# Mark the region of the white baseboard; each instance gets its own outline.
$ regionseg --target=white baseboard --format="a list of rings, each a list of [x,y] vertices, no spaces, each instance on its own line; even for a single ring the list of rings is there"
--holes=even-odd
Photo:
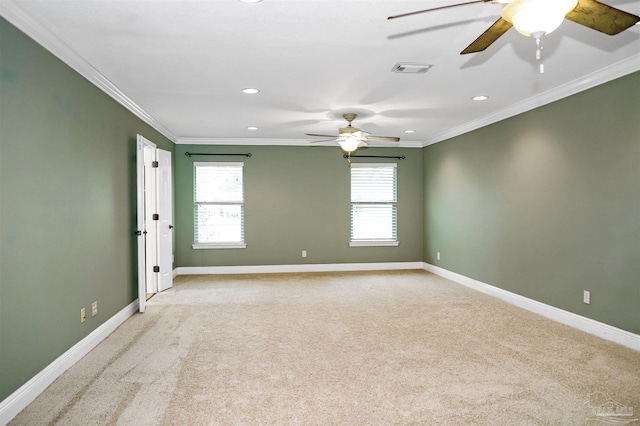
[[[555,321],[605,339],[625,346],[640,352],[640,335],[635,334],[552,306],[537,301],[470,278],[425,262],[424,269],[437,275],[486,294],[496,297],[508,303],[538,314]]]
[[[87,336],[64,353],[0,403],[0,425],[5,425],[10,421],[28,405],[57,378],[87,354],[127,319],[138,311],[138,301],[137,299],[120,311],[97,328]]]
[[[261,265],[239,266],[222,266],[200,267],[179,267],[174,270],[174,275],[241,274],[283,273],[318,272],[370,271],[391,270],[402,270],[423,269],[423,262],[389,262],[385,263],[356,263],[334,264],[308,264],[286,265]]]
[[[462,285],[498,298],[506,302],[541,315],[545,317],[635,350],[640,352],[640,336],[635,334],[525,297],[424,262],[391,262],[387,263],[332,264],[271,265],[200,267],[180,267],[173,270],[174,277],[178,275],[274,273],[307,272],[377,271],[382,270],[402,270],[423,269]],[[127,306],[55,360],[21,387],[0,403],[0,425],[5,425],[10,421],[52,383],[58,377],[82,358],[132,315],[138,311],[138,299]]]

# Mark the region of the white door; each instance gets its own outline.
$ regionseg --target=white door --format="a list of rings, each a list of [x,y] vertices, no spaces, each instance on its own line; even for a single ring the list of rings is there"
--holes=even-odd
[[[136,157],[137,181],[137,228],[136,233],[138,237],[138,289],[139,311],[144,313],[145,309],[147,282],[147,273],[146,250],[147,240],[145,198],[145,180],[146,176],[145,169],[145,156],[146,148],[151,147],[155,149],[156,145],[139,135],[137,136]]]
[[[159,220],[157,221],[158,249],[157,255],[159,270],[157,286],[159,291],[163,291],[173,286],[173,236],[172,213],[172,196],[171,173],[171,152],[159,149],[157,149],[157,159],[158,163],[157,174],[157,201]]]
[[[145,227],[143,232],[145,245],[146,294],[153,294],[158,292],[158,275],[157,271],[158,265],[158,229],[156,217],[158,213],[157,202],[157,180],[158,170],[156,161],[156,146],[144,145],[144,209]]]
[[[147,295],[168,289],[172,287],[173,267],[172,209],[171,160],[171,152],[157,149],[155,144],[138,134],[137,143],[137,220],[138,250],[138,295],[140,312],[145,312]]]

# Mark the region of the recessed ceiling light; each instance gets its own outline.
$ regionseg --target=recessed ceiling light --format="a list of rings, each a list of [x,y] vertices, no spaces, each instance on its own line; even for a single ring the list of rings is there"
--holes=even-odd
[[[472,100],[477,101],[483,101],[488,99],[489,97],[485,95],[484,95],[473,96]]]
[[[258,127],[253,126],[249,126],[248,128],[247,126],[247,130],[258,130]]]
[[[260,92],[260,90],[255,88],[244,88],[246,89],[242,89],[242,92],[246,94],[256,94]]]
[[[404,133],[408,134],[415,133],[415,130],[405,130]]]

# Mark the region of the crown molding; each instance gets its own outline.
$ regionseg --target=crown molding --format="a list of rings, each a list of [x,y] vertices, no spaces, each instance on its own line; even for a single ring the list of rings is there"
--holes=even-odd
[[[246,138],[220,138],[178,137],[160,122],[148,113],[50,30],[34,19],[19,6],[18,1],[2,0],[0,4],[0,14],[11,23],[134,114],[176,144],[219,145],[309,146],[309,141],[288,139]],[[421,141],[401,141],[398,146],[402,148],[420,148],[455,137],[523,113],[640,70],[640,53],[558,87],[522,101],[496,112]],[[323,146],[322,143],[315,146]]]
[[[0,1],[0,15],[54,55],[78,73],[126,108],[136,116],[175,143],[178,138],[172,132],[130,98],[108,79],[91,65],[84,58],[71,48],[50,30],[34,19],[27,13],[14,1]]]
[[[262,146],[308,146],[308,142],[296,139],[281,139],[259,138],[219,138],[197,137],[179,137],[176,142],[177,145],[237,145]]]
[[[243,145],[254,146],[300,146],[304,147],[315,146],[336,146],[332,141],[310,144],[309,140],[291,139],[248,138],[217,138],[195,137],[179,137],[175,143],[179,145],[232,145],[239,146]],[[423,148],[422,142],[418,141],[400,141],[398,145],[388,146],[370,145],[371,148],[384,148],[388,147],[393,148]]]
[[[472,131],[491,124],[501,121],[583,91],[608,82],[640,70],[640,54],[637,54],[587,75],[530,98],[524,100],[499,111],[450,130],[423,141],[421,146],[423,147],[437,143]]]

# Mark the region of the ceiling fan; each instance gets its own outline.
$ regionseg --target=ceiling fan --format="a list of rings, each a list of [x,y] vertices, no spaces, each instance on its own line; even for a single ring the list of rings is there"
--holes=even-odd
[[[609,35],[615,35],[634,25],[640,21],[640,17],[601,3],[596,0],[476,0],[447,6],[416,11],[388,17],[389,20],[437,10],[478,3],[505,4],[500,18],[490,27],[459,54],[467,54],[483,51],[513,26],[517,31],[526,36],[531,36],[536,40],[537,48],[537,59],[541,61],[541,40],[543,36],[550,33],[559,27],[565,18],[584,26]],[[539,72],[543,72],[542,64]]]
[[[374,136],[367,132],[352,126],[352,121],[356,119],[357,114],[351,113],[347,113],[342,116],[348,123],[347,127],[340,128],[338,135],[314,134],[307,133],[306,136],[331,138],[329,140],[337,141],[342,150],[346,152],[349,157],[352,152],[355,152],[358,148],[368,146],[368,142],[380,142],[384,143],[399,142],[400,138],[396,137]],[[323,140],[311,143],[316,143],[325,142],[328,140]]]

